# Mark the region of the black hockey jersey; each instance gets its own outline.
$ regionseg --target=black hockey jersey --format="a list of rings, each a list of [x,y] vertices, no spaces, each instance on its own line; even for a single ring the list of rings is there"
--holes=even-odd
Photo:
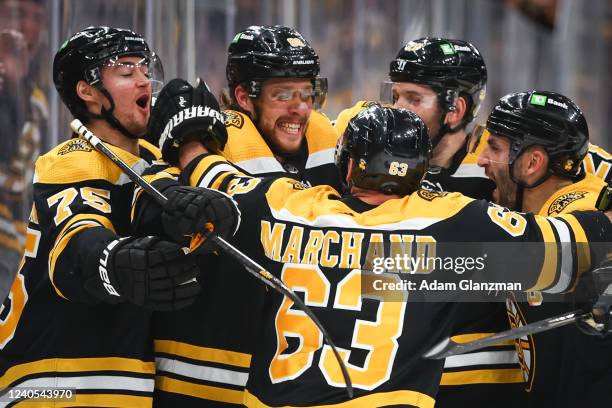
[[[612,378],[612,359],[608,357],[612,348],[612,342],[589,337],[579,332],[573,324],[562,328],[519,338],[515,342],[524,378],[524,387],[527,392],[527,407],[539,407],[550,404],[558,407],[575,406],[578,402],[595,401],[593,393],[585,392],[593,385],[585,383],[583,378],[587,373],[582,370],[576,371],[588,359],[608,362],[609,367],[607,379]],[[555,216],[577,210],[596,210],[607,186],[605,182],[591,174],[586,174],[583,179],[558,190],[543,204],[539,214],[545,216]],[[513,327],[517,327],[573,310],[571,294],[567,296],[564,303],[557,299],[553,301],[547,300],[547,294],[535,292],[529,294],[529,302],[517,302],[515,297],[507,300],[508,316]],[[586,380],[594,384],[605,379],[602,374],[607,370],[600,370],[600,378],[590,378]],[[581,395],[569,402],[568,395]],[[564,378],[572,378],[567,384],[563,384]],[[606,352],[597,353],[597,348]],[[569,387],[566,391],[561,385]],[[605,395],[610,395],[610,391],[606,391]],[[577,237],[578,241],[586,238]]]
[[[202,293],[197,298],[194,304],[178,312],[154,314],[155,349],[157,365],[156,392],[155,398],[157,407],[181,407],[224,406],[243,403],[243,390],[247,381],[253,345],[251,328],[254,323],[252,311],[262,284],[248,276],[239,264],[227,256],[212,256],[202,262],[203,277]],[[339,173],[334,164],[334,153],[337,137],[328,119],[315,110],[311,114],[305,136],[304,150],[282,163],[278,161],[249,117],[239,112],[228,110],[224,112],[229,139],[222,153],[225,157],[250,174],[263,175],[279,174],[295,178],[308,185],[328,184],[339,187]]]
[[[532,270],[513,269],[524,274],[526,288],[570,287],[576,277],[576,261],[571,251],[582,251],[569,241],[560,246],[559,237],[570,238],[584,234],[594,241],[601,241],[612,232],[609,220],[602,213],[576,213],[557,220],[512,213],[502,208],[456,194],[437,194],[422,190],[402,199],[390,200],[369,211],[359,212],[346,205],[334,190],[326,186],[305,189],[302,184],[290,179],[261,179],[246,176],[218,156],[205,155],[190,164],[181,175],[192,185],[215,188],[228,193],[238,202],[242,212],[242,223],[233,243],[296,291],[304,295],[305,303],[311,307],[341,351],[356,389],[356,397],[348,402],[339,367],[317,328],[286,298],[273,291],[261,291],[261,299],[258,331],[252,341],[257,347],[252,359],[245,400],[246,406],[314,406],[323,404],[345,406],[404,406],[433,407],[442,369],[442,362],[422,359],[421,355],[439,339],[451,333],[454,303],[430,303],[383,300],[381,295],[361,290],[370,277],[360,271],[368,268],[373,248],[377,253],[391,242],[410,243],[452,241],[475,242],[516,242],[545,240],[551,243],[546,252],[532,259],[539,267]],[[512,268],[519,259],[508,257],[495,260]],[[604,228],[593,228],[595,222]],[[561,258],[564,262],[549,262]],[[403,291],[399,296],[411,296]]]
[[[83,231],[111,231],[121,236],[133,235],[129,214],[135,186],[118,167],[84,140],[75,138],[61,144],[37,160],[34,178],[34,202],[27,231],[25,254],[9,295],[0,309],[0,388],[3,402],[9,398],[8,389],[15,387],[77,389],[70,406],[151,407],[154,384],[154,361],[150,331],[150,312],[129,304],[100,304],[82,289],[80,266],[94,240],[85,241],[81,238]],[[142,140],[139,157],[112,146],[112,150],[140,174],[159,154],[159,150]]]

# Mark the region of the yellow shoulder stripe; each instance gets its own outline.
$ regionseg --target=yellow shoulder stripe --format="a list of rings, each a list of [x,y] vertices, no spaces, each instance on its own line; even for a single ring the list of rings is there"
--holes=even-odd
[[[493,333],[471,333],[465,334],[455,335],[450,338],[457,343],[464,343],[480,339],[495,334]],[[514,340],[510,340],[508,341],[502,342],[494,344],[493,346],[514,346]]]
[[[246,368],[250,367],[251,359],[251,355],[243,353],[220,349],[197,346],[186,343],[168,340],[155,340],[154,345],[155,351],[159,353],[165,353],[181,357],[185,357],[190,359],[217,363]]]
[[[165,376],[156,376],[155,385],[156,389],[168,392],[184,395],[188,395],[192,397],[208,400],[222,402],[232,404],[242,404],[243,400],[243,392],[237,390],[193,383],[172,378]]]
[[[596,210],[597,201],[602,190],[608,186],[603,180],[587,172],[583,180],[573,183],[558,190],[545,202],[540,210],[539,214],[545,216],[553,216],[562,213],[567,213],[578,210]]]
[[[100,357],[98,358],[74,358],[70,359],[54,358],[39,360],[10,367],[0,378],[0,389],[3,389],[16,382],[22,378],[29,375],[59,372],[73,372],[80,373],[90,371],[121,371],[146,374],[154,374],[155,370],[155,366],[154,362],[147,362],[135,359],[116,357]]]
[[[225,121],[228,134],[228,140],[222,153],[225,158],[234,163],[238,164],[242,161],[265,157],[273,158],[274,156],[255,126],[249,117],[243,113],[231,110],[227,110],[223,112],[231,118]]]
[[[534,216],[535,220],[543,236],[544,248],[545,253],[541,271],[534,287],[527,290],[532,291],[539,291],[549,287],[553,284],[557,274],[558,253],[557,242],[554,235],[553,229],[550,223],[546,218],[539,216]]]
[[[477,384],[485,383],[489,384],[496,383],[520,383],[525,382],[520,368],[508,368],[506,369],[491,369],[475,370],[455,372],[446,372],[442,374],[440,385],[452,385]]]
[[[138,139],[139,147],[144,148],[154,155],[154,156],[158,161],[161,157],[161,152],[157,146],[156,146],[144,139]]]
[[[80,181],[99,179],[106,180],[114,184],[118,181],[123,173],[112,161],[97,151],[83,139],[76,138],[64,142],[42,156],[36,161],[34,182],[57,184],[76,183]],[[109,148],[131,167],[142,159],[114,146],[107,144]]]
[[[349,121],[359,113],[366,108],[369,102],[364,100],[361,100],[351,107],[343,110],[339,113],[334,123],[334,126],[338,137],[341,137],[346,129]]]
[[[152,405],[152,396],[145,396],[125,395],[113,393],[114,394],[78,394],[69,401],[55,400],[52,405],[54,408],[67,407],[98,407],[121,408],[129,407],[132,408],[150,408]],[[43,400],[38,400],[34,401],[23,401],[12,406],[20,408],[41,408]]]
[[[102,226],[114,232],[115,231],[111,221],[107,218],[103,216],[95,214],[77,214],[70,219],[62,229],[57,238],[49,254],[49,274],[50,280],[54,288],[58,295],[65,299],[67,299],[61,292],[54,282],[54,278],[55,266],[59,257],[70,241],[71,238],[77,233],[87,228]],[[67,233],[66,232],[73,224],[85,220],[90,221],[89,223],[75,228]]]
[[[317,186],[301,191],[296,191],[294,181],[283,179],[272,184],[266,195],[268,204],[273,211],[288,213],[292,216],[304,219],[311,222],[323,216],[333,216],[350,217],[349,222],[364,226],[370,226],[392,224],[412,219],[429,219],[435,222],[450,218],[474,200],[457,193],[446,194],[429,199],[423,198],[417,192],[403,198],[390,200],[369,211],[362,213],[355,212],[339,200],[329,200],[331,195],[340,196],[335,190],[328,186]]]

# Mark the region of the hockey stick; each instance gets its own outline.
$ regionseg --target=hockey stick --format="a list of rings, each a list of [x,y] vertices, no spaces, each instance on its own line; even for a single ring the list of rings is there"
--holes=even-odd
[[[501,332],[479,339],[463,343],[459,343],[455,342],[448,337],[438,343],[423,355],[424,358],[435,359],[440,359],[477,350],[503,342],[516,339],[524,336],[533,334],[564,326],[581,320],[585,320],[592,317],[591,313],[580,310],[576,310],[571,312],[538,321],[516,328]]]
[[[242,264],[249,273],[257,278],[273,289],[288,297],[300,309],[311,319],[321,332],[325,340],[332,350],[340,366],[349,398],[353,398],[354,393],[349,373],[334,344],[326,330],[309,307],[305,305],[301,299],[279,279],[274,276],[263,267],[222,238],[211,233],[207,238],[212,240],[226,252]],[[78,119],[74,119],[70,124],[72,130],[88,141],[95,148],[106,156],[111,160],[136,184],[149,194],[163,207],[167,204],[168,199],[158,190],[139,175],[111,150]]]

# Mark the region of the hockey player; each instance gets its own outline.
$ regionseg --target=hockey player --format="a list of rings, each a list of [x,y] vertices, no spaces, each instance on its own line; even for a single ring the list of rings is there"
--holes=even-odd
[[[581,111],[569,98],[553,92],[531,91],[506,95],[496,104],[488,118],[486,128],[478,128],[474,133],[476,140],[484,133],[488,133],[486,145],[481,147],[478,163],[496,184],[493,196],[496,203],[514,209],[546,216],[555,216],[577,210],[590,210],[603,209],[609,205],[610,192],[605,182],[592,174],[579,170],[589,145],[587,123]],[[581,405],[594,406],[611,399],[609,385],[612,380],[612,343],[608,340],[590,338],[579,333],[575,326],[560,329],[522,338],[515,343],[523,371],[529,406],[538,407],[549,405],[560,407]],[[507,301],[509,321],[515,327],[573,310],[573,304],[552,299],[539,292],[529,294],[529,302],[518,302],[512,298]],[[583,241],[585,237],[575,236],[574,241]]]
[[[319,76],[320,68],[319,57],[303,36],[294,29],[283,26],[252,26],[236,34],[229,47],[226,71],[229,89],[227,108],[224,113],[228,130],[228,142],[223,151],[223,156],[251,174],[287,173],[309,185],[327,184],[337,187],[341,184],[333,163],[333,155],[337,139],[336,133],[326,116],[317,111],[324,103],[327,91],[327,79]]]
[[[542,228],[569,229],[578,234],[585,234],[592,240],[601,240],[612,232],[609,220],[600,213],[576,213],[568,220],[549,220],[509,212],[499,207],[458,195],[416,190],[428,165],[429,145],[425,124],[413,113],[374,105],[352,120],[337,150],[336,161],[352,193],[342,198],[327,185],[304,189],[302,184],[287,178],[252,178],[218,156],[200,153],[205,151],[199,142],[187,142],[186,135],[174,134],[175,142],[162,144],[164,154],[180,146],[181,179],[192,185],[217,188],[230,194],[239,204],[245,216],[234,241],[244,251],[295,290],[304,293],[305,302],[313,308],[336,342],[348,366],[358,396],[348,404],[356,406],[378,406],[399,405],[432,407],[442,368],[440,363],[423,360],[419,356],[438,336],[449,332],[454,304],[382,302],[379,295],[369,296],[360,290],[368,255],[374,246],[383,257],[391,242],[416,242],[428,235],[434,240],[487,241],[517,242],[542,240]],[[252,358],[245,402],[246,406],[312,405],[346,403],[342,377],[328,347],[323,345],[321,335],[302,313],[293,309],[290,301],[271,292],[260,294],[263,299],[260,331],[253,341],[257,348]],[[561,264],[548,265],[540,257],[537,262],[545,267],[547,284],[569,287],[575,276],[567,282],[560,282]],[[569,253],[579,248],[572,244],[560,246],[554,235],[550,238],[556,249],[575,261]],[[542,277],[536,268],[525,275],[530,287]],[[517,260],[507,256],[499,261],[513,265]]]
[[[27,236],[25,253],[9,295],[2,306],[0,325],[0,391],[3,400],[38,397],[35,393],[19,393],[25,386],[40,390],[46,386],[60,390],[72,389],[71,406],[151,407],[154,384],[154,362],[150,329],[150,310],[172,310],[188,305],[199,292],[199,284],[193,279],[200,272],[191,255],[187,255],[181,245],[156,237],[138,236],[131,226],[129,214],[135,186],[111,161],[82,139],[71,138],[37,159],[34,180],[34,199]],[[52,77],[60,97],[74,116],[82,121],[122,159],[139,173],[159,157],[159,150],[141,139],[147,128],[153,84],[163,79],[160,62],[141,36],[129,30],[105,27],[89,27],[75,34],[65,42],[55,56]],[[231,202],[205,189],[172,189],[165,191],[172,202],[163,214],[164,231],[169,237],[200,231],[181,227],[192,221],[203,230],[205,222],[211,222],[222,235],[225,228],[219,211],[231,210]]]
[[[491,201],[494,184],[477,165],[475,155],[468,152],[466,128],[475,117],[486,94],[487,71],[483,57],[474,45],[466,41],[428,37],[409,42],[401,48],[390,64],[388,80],[383,82],[381,89],[381,99],[395,107],[408,109],[418,114],[426,123],[433,148],[430,168],[423,181],[423,187],[437,191],[459,192],[473,198],[482,198]],[[488,404],[504,404],[510,396],[520,395],[521,370],[510,345],[490,348],[486,354],[466,355],[448,358],[436,404],[441,407],[461,405]],[[507,329],[506,314],[502,303],[464,303],[458,307],[456,325],[456,340],[478,336]],[[340,113],[336,122],[339,131],[343,131],[347,121],[368,103],[360,103]]]
[[[222,152],[223,156],[247,172],[254,175],[282,174],[295,178],[308,185],[328,184],[340,188],[340,179],[333,162],[337,136],[328,118],[315,109],[323,103],[327,86],[326,79],[319,77],[320,66],[317,54],[303,36],[292,28],[281,26],[252,26],[236,34],[229,46],[226,71],[229,91],[223,113],[229,138]],[[249,315],[251,307],[229,299],[247,299],[261,284],[243,273],[242,267],[226,256],[206,261],[218,263],[217,270],[224,273],[207,275],[207,286],[195,304],[180,313],[160,314],[156,320],[157,334],[158,372],[156,404],[160,406],[202,406],[205,399],[213,407],[217,401],[220,406],[242,401],[242,390],[246,382],[252,344],[248,329],[253,321]],[[158,133],[157,127],[165,125],[166,121],[152,122],[152,134]],[[234,321],[233,327],[229,327],[226,321]],[[180,364],[188,360],[190,365]]]

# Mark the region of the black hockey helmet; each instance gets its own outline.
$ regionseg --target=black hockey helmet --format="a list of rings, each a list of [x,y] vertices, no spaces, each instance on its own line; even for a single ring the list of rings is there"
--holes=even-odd
[[[517,158],[527,149],[532,146],[542,146],[549,156],[549,175],[555,175],[572,178],[576,176],[582,161],[588,150],[588,128],[587,123],[580,109],[572,100],[558,93],[541,91],[532,91],[509,94],[500,99],[494,107],[487,121],[486,128],[492,134],[504,136],[510,139],[509,164],[512,165]]]
[[[349,158],[353,159],[351,174],[348,187],[352,186],[379,191],[388,194],[408,195],[418,189],[422,178],[427,169],[431,151],[426,125],[416,114],[407,110],[384,107],[379,104],[374,104],[361,112],[349,121],[347,128],[338,142],[335,154],[335,162],[344,183],[348,174]]]
[[[312,80],[315,93],[315,105],[322,106],[327,92],[327,78],[319,78],[320,65],[318,55],[300,33],[289,27],[276,25],[274,26],[251,26],[235,35],[228,48],[228,59],[226,69],[226,74],[231,93],[237,85],[246,84],[250,97],[257,98],[261,90],[262,82],[268,79],[277,78],[303,78]]]
[[[443,111],[447,112],[455,109],[455,101],[458,96],[465,96],[468,100],[468,108],[462,124],[463,127],[470,123],[477,114],[486,93],[487,70],[484,60],[476,47],[470,42],[452,39],[436,38],[425,37],[408,43],[400,49],[395,59],[391,61],[389,75],[391,82],[411,82],[430,86],[438,95],[438,100]]]
[[[160,90],[163,83],[163,69],[161,63],[142,36],[128,29],[115,28],[103,26],[94,27],[92,26],[78,32],[64,42],[55,56],[53,64],[53,80],[56,88],[62,100],[74,116],[84,121],[93,116],[88,112],[84,103],[77,95],[76,88],[78,81],[83,80],[101,90],[111,102],[111,107],[109,111],[103,110],[101,116],[114,126],[130,137],[134,137],[116,119],[112,114],[114,107],[114,101],[106,89],[101,79],[101,71],[104,65],[121,56],[141,56],[144,63],[148,65],[154,93]]]

